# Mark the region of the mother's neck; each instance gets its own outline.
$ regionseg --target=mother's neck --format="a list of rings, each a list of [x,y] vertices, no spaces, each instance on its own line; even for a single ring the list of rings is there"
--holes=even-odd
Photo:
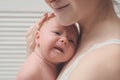
[[[78,22],[80,24],[81,34],[82,36],[86,35],[84,36],[89,35],[91,34],[89,33],[96,32],[102,31],[100,30],[104,27],[105,29],[105,25],[111,22],[115,22],[114,21],[116,22],[117,18],[117,16],[114,10],[114,8],[112,2],[108,2],[108,0],[106,0],[106,3],[101,3],[100,5],[96,6],[95,10],[91,12],[85,17]],[[104,0],[103,2],[105,2]],[[97,30],[99,31],[96,31]]]

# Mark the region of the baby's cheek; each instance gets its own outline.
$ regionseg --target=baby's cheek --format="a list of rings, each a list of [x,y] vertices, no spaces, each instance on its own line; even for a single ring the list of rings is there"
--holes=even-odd
[[[69,50],[69,54],[70,52],[72,57],[73,53],[74,55],[75,50],[74,46],[73,48],[72,46]]]

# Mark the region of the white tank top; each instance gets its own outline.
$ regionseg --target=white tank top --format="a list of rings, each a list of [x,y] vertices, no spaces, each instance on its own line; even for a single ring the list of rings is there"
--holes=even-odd
[[[104,46],[112,44],[116,44],[120,45],[120,40],[116,39],[111,39],[113,40],[104,41],[106,42],[99,43],[93,46],[89,49],[83,54],[78,56],[74,61],[74,63],[72,63],[69,67],[65,69],[61,76],[60,76],[55,80],[68,80],[68,78],[70,74],[77,65],[81,59],[82,58],[90,52],[98,48],[100,48]]]

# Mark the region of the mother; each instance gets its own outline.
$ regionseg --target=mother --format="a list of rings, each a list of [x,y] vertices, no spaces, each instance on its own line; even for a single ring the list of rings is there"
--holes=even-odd
[[[65,25],[69,25],[74,23],[77,22],[79,23],[81,32],[78,49],[74,57],[64,66],[59,75],[57,79],[58,80],[120,80],[120,34],[120,20],[117,16],[114,9],[112,0],[45,0],[48,5],[53,9],[55,13],[57,18],[61,24]],[[28,51],[34,49],[34,39],[30,39],[34,36],[32,36],[39,28],[44,22],[48,15],[45,15],[42,20],[38,22],[36,26],[31,29],[33,30],[29,30],[27,36],[28,47]]]

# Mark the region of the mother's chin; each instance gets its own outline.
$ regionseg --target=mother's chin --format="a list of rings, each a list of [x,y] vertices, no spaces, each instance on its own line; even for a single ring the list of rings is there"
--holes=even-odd
[[[75,22],[73,19],[67,18],[63,16],[60,16],[56,15],[56,17],[59,23],[65,26],[68,26],[74,24]]]

